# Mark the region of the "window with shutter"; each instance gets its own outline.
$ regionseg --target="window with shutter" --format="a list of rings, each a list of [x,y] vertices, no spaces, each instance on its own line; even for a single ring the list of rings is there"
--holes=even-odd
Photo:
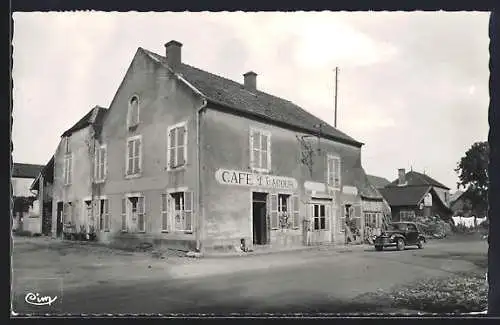
[[[127,139],[127,158],[126,175],[129,176],[139,175],[141,173],[142,159],[142,135],[131,137]]]
[[[340,158],[335,156],[329,155],[327,157],[327,182],[328,186],[335,188],[340,188],[340,172],[341,174],[340,165]]]
[[[186,121],[177,124],[168,128],[167,133],[167,168],[170,170],[182,167],[186,165],[187,161],[187,146],[188,140],[187,125]]]
[[[64,185],[70,185],[72,180],[72,157],[71,153],[69,154],[67,154],[64,159]]]
[[[278,217],[278,195],[276,194],[272,194],[268,197],[270,197],[270,213],[271,229],[278,229],[279,222]]]
[[[271,168],[271,133],[267,131],[260,130],[254,129],[250,129],[250,164],[251,168],[260,171],[269,171]]]

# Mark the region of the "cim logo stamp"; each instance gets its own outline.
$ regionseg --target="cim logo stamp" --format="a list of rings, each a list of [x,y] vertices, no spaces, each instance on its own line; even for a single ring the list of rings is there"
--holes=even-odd
[[[48,305],[49,306],[56,301],[58,297],[56,296],[53,297],[49,296],[42,296],[41,297],[39,293],[35,293],[29,292],[25,295],[25,302],[31,305],[40,306],[44,306]]]

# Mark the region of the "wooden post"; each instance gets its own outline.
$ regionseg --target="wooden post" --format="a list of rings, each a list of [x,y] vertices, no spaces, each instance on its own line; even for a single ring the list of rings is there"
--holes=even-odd
[[[44,199],[44,177],[42,173],[40,173],[39,184],[38,198],[39,204],[39,219],[40,233],[42,233],[43,227],[43,219],[44,221],[43,215],[43,211],[44,203],[43,205]]]

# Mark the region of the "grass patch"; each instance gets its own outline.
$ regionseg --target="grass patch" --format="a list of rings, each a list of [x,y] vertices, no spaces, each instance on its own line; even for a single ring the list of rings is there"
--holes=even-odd
[[[418,281],[411,284],[398,287],[390,292],[381,292],[373,293],[370,298],[374,300],[390,302],[391,307],[397,309],[402,309],[419,311],[427,313],[463,313],[483,311],[487,308],[487,301],[488,287],[485,279],[485,275],[480,273],[469,273],[465,274],[457,274],[447,277],[432,278]]]

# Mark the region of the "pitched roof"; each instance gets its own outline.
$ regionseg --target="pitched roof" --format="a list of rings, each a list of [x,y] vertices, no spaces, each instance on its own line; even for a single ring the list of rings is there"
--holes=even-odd
[[[432,178],[427,175],[413,171],[409,171],[411,172],[407,172],[405,176],[407,184],[406,186],[433,186],[438,187],[449,190],[449,188],[441,183]],[[387,186],[389,187],[398,186],[398,180],[396,179],[388,185]]]
[[[248,91],[242,84],[231,80],[182,63],[175,71],[191,84],[206,97],[207,101],[229,108],[238,113],[248,114],[290,127],[294,127],[314,134],[318,134],[318,130],[314,125],[321,125],[321,135],[337,141],[356,146],[360,148],[363,144],[306,111],[297,105],[289,101],[266,93],[259,90],[252,92]],[[147,54],[150,58],[167,66],[165,57],[144,49],[138,48]]]
[[[390,181],[385,178],[377,176],[371,175],[367,175],[368,180],[374,187],[379,189],[384,187],[391,183],[390,182]]]
[[[53,182],[54,174],[54,156],[52,156],[48,163],[44,166],[42,166],[42,168],[38,174],[37,175],[35,179],[32,183],[30,187],[31,190],[35,190],[38,189],[40,177],[40,175],[43,175],[45,180],[51,182]]]
[[[450,203],[452,203],[459,199],[464,193],[463,191],[457,190],[457,191],[451,194],[450,197]]]
[[[403,187],[387,187],[379,189],[379,191],[389,204],[391,206],[414,206],[418,204],[431,187],[429,186],[421,186],[417,187],[413,186],[408,187],[407,186]]]
[[[42,165],[33,164],[19,163],[15,163],[13,164],[12,173],[12,177],[21,178],[36,178],[44,166]]]
[[[63,137],[68,136],[75,132],[84,128],[92,124],[100,124],[103,118],[107,111],[107,109],[99,106],[96,106],[90,110],[87,114],[71,127],[62,134]]]

